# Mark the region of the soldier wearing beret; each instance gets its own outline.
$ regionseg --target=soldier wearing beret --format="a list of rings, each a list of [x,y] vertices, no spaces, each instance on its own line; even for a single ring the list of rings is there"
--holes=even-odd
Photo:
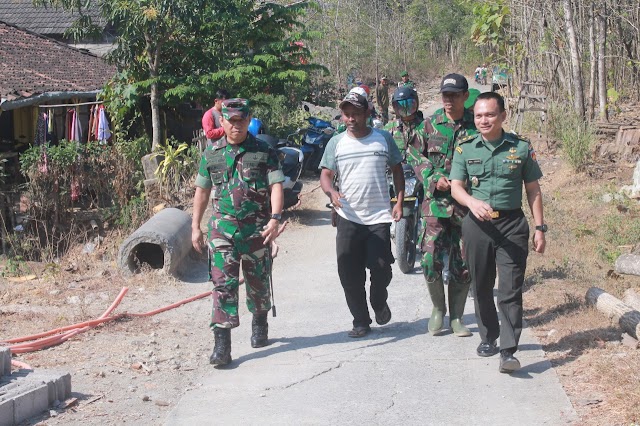
[[[264,142],[258,140],[247,132],[251,117],[249,100],[236,98],[223,100],[221,124],[226,135],[215,142],[204,151],[196,181],[192,227],[192,245],[200,253],[206,243],[209,254],[210,279],[213,283],[213,311],[210,325],[213,330],[215,343],[210,362],[218,367],[231,363],[231,329],[239,326],[238,303],[239,270],[241,261],[246,285],[247,308],[253,314],[251,346],[257,348],[268,344],[268,331],[267,314],[271,306],[270,280],[271,268],[270,243],[277,237],[283,204],[283,174],[275,150]],[[213,213],[208,225],[208,234],[205,242],[200,223],[211,194]]]

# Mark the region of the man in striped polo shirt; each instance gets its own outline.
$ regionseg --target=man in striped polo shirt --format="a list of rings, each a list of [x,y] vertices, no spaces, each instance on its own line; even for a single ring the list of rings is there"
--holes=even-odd
[[[371,322],[366,297],[366,269],[370,269],[370,302],[378,325],[384,325],[391,320],[391,312],[387,303],[387,289],[392,277],[391,264],[395,261],[391,252],[390,223],[401,219],[404,194],[404,178],[401,165],[402,157],[392,137],[388,132],[367,127],[368,101],[361,94],[350,92],[340,104],[343,122],[347,125],[347,131],[333,137],[328,143],[320,165],[322,170],[320,180],[323,191],[330,199],[338,215],[336,244],[338,272],[345,294],[348,307],[353,317],[353,329],[347,334],[354,338],[366,336],[371,330]],[[398,201],[392,210],[386,176],[387,166],[392,172]],[[337,189],[332,185],[337,175]]]

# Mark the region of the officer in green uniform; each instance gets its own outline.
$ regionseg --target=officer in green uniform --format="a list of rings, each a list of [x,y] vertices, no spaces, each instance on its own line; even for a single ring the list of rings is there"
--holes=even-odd
[[[401,80],[398,84],[398,87],[407,87],[415,89],[415,84],[414,82],[410,80],[408,72],[405,70],[400,73]]]
[[[241,260],[246,286],[247,307],[253,315],[251,343],[253,348],[267,345],[268,331],[267,314],[271,306],[269,285],[271,269],[270,243],[277,237],[283,204],[283,174],[275,150],[265,143],[254,138],[248,131],[251,116],[249,100],[236,98],[225,100],[222,106],[222,126],[226,135],[204,151],[195,185],[196,189],[192,225],[192,244],[198,252],[202,251],[204,243],[200,223],[213,189],[212,205],[213,214],[209,222],[207,243],[209,252],[210,277],[213,283],[213,308],[211,324],[214,334],[215,343],[210,362],[218,367],[231,363],[231,348],[230,329],[239,326],[238,305],[239,271]]]
[[[517,349],[522,327],[522,290],[528,253],[529,225],[521,208],[523,182],[535,225],[534,250],[539,253],[544,253],[546,227],[544,223],[542,197],[538,180],[542,175],[532,144],[518,136],[503,131],[502,124],[506,117],[503,98],[495,92],[487,92],[479,95],[474,108],[475,124],[481,134],[462,140],[456,150],[450,175],[452,195],[460,204],[469,208],[470,212],[463,220],[462,231],[469,270],[476,294],[475,309],[481,342],[477,350],[479,356],[491,356],[497,354],[496,339],[500,336],[500,372],[509,373],[520,369],[520,362],[513,356]],[[500,322],[493,299],[493,289],[496,277],[496,265],[499,277],[497,298]]]
[[[464,261],[463,244],[461,240],[461,222],[467,210],[454,201],[450,192],[449,174],[454,151],[460,139],[477,133],[473,119],[473,112],[463,106],[469,95],[467,79],[460,74],[447,74],[442,81],[440,90],[444,107],[436,111],[432,117],[421,124],[407,151],[407,162],[414,167],[417,176],[424,184],[425,198],[422,204],[422,217],[423,233],[420,239],[420,244],[423,255],[421,263],[433,306],[428,328],[431,335],[439,335],[443,330],[443,321],[446,309],[443,275],[446,257],[450,278],[448,288],[448,295],[451,329],[456,336],[463,337],[472,335],[462,320],[470,283],[468,271]]]

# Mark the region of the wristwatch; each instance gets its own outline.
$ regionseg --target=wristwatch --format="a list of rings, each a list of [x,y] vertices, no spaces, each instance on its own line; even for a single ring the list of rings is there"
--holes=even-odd
[[[282,219],[282,215],[280,214],[271,214],[271,219],[276,219],[274,220],[281,221]]]
[[[543,231],[541,232],[546,233],[548,229],[547,225],[545,224],[541,224],[543,225],[535,226],[535,230],[539,231]]]

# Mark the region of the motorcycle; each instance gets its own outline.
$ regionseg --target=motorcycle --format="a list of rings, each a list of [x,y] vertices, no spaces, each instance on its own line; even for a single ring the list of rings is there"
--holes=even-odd
[[[403,216],[401,220],[397,222],[392,222],[391,229],[391,236],[395,246],[396,260],[401,271],[406,274],[413,270],[417,254],[417,244],[421,227],[420,219],[421,213],[421,207],[424,197],[424,189],[422,183],[418,180],[412,167],[404,162],[402,164],[405,181],[405,196],[403,204]],[[387,174],[392,205],[397,201],[394,186],[393,177],[390,171]]]
[[[299,133],[303,135],[300,147],[304,155],[303,171],[311,171],[315,173],[319,173],[319,166],[327,143],[335,133],[335,129],[332,127],[331,123],[313,116],[306,119],[309,123],[309,127],[305,129],[300,129]],[[304,108],[308,113],[309,109],[305,104]]]
[[[284,198],[284,210],[296,206],[300,203],[300,195],[303,185],[299,179],[301,175],[304,156],[302,152],[299,148],[293,146],[291,139],[295,134],[288,135],[287,139],[281,139],[261,132],[261,127],[260,125],[254,137],[268,144],[276,150],[285,178],[283,182]]]

